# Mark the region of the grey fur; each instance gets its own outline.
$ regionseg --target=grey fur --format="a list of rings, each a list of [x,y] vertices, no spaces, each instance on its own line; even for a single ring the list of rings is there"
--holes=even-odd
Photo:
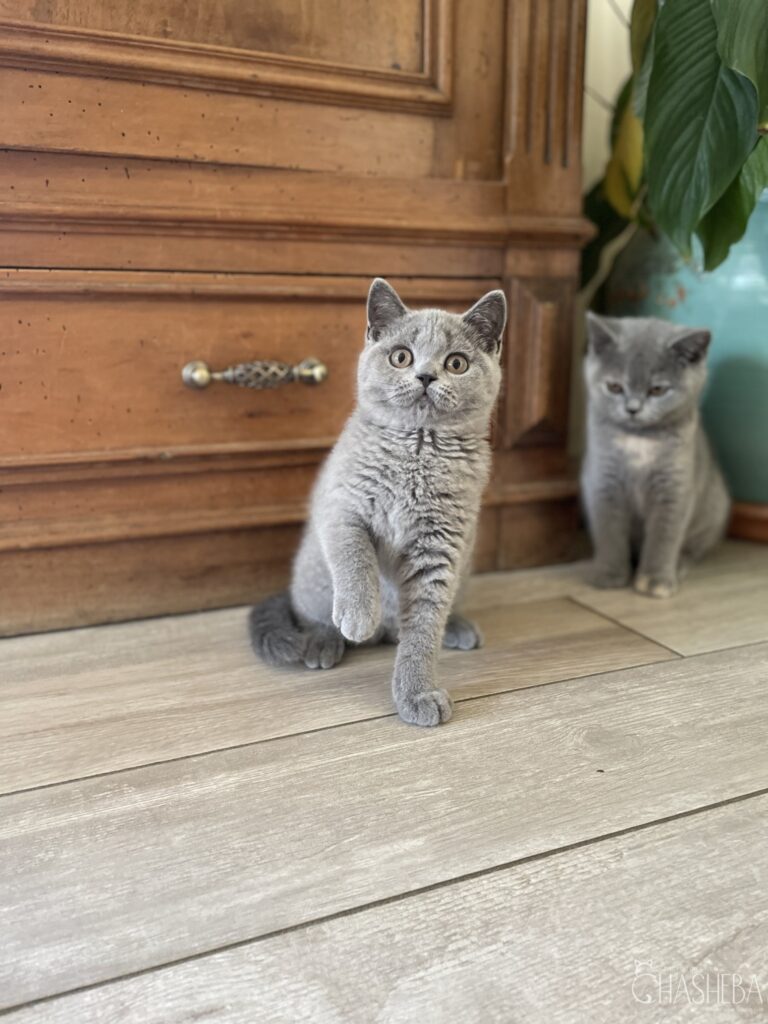
[[[249,621],[251,640],[255,652],[268,664],[278,666],[303,663],[310,668],[330,668],[339,662],[344,652],[344,642],[337,630],[320,625],[300,624],[293,612],[289,594],[284,592],[270,597],[251,610]]]
[[[675,593],[686,558],[699,559],[721,539],[728,520],[730,504],[725,482],[714,458],[700,420],[699,401],[705,381],[709,333],[649,318],[606,318],[589,313],[588,322],[589,345],[584,369],[588,395],[587,449],[582,472],[582,492],[595,550],[590,579],[597,587],[622,587],[631,583],[633,560],[638,562],[633,585],[638,592],[658,598]],[[664,389],[653,395],[651,388]]]
[[[490,469],[489,420],[500,387],[500,349],[507,308],[502,291],[491,291],[462,316],[437,310],[410,311],[387,282],[376,278],[369,291],[367,341],[359,360],[357,405],[319,475],[312,498],[308,523],[294,565],[289,604],[283,600],[278,621],[268,601],[252,612],[252,633],[257,654],[286,650],[286,662],[308,660],[294,637],[295,628],[355,643],[398,642],[392,686],[395,705],[403,720],[420,725],[435,725],[450,718],[453,702],[435,680],[435,661],[440,645],[468,650],[481,643],[477,628],[453,611],[471,557],[480,502]],[[447,356],[462,353],[470,363],[465,373],[451,374],[446,367]],[[398,349],[407,349],[414,361],[405,367],[393,366],[389,359]]]

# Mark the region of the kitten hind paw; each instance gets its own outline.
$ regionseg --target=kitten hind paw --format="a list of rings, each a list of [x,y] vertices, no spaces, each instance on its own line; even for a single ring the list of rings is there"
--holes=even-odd
[[[661,598],[667,598],[673,596],[676,592],[678,588],[677,580],[671,577],[659,577],[641,573],[636,576],[634,583],[634,587],[635,591],[648,597]]]
[[[631,576],[629,568],[618,568],[602,565],[598,563],[592,563],[588,568],[586,574],[586,581],[593,586],[600,589],[619,589],[627,587],[631,581]]]
[[[443,638],[443,647],[451,649],[470,650],[481,647],[483,642],[482,634],[474,623],[457,614],[451,614],[447,620]]]
[[[345,644],[343,636],[337,629],[330,627],[314,629],[308,632],[304,654],[304,663],[307,668],[314,669],[328,669],[333,667],[341,661],[345,651]]]
[[[453,708],[453,702],[449,694],[443,688],[426,691],[422,691],[397,700],[397,710],[402,720],[410,724],[426,727],[432,727],[451,720]]]

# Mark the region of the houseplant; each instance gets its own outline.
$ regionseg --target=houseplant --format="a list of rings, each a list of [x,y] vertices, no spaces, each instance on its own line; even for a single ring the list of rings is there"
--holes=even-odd
[[[745,526],[745,534],[768,537],[768,201],[759,201],[768,184],[768,3],[764,0],[634,0],[629,38],[633,72],[616,103],[611,135],[612,151],[604,178],[587,198],[586,211],[598,225],[598,235],[585,254],[582,274],[590,297],[607,277],[603,300],[609,312],[660,316],[713,329],[711,384],[703,411],[738,503],[736,522]]]

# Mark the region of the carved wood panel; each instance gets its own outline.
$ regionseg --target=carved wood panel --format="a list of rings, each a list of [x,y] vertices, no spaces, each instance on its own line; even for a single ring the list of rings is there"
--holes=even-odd
[[[231,0],[189,3],[141,1],[133,4],[72,3],[67,0],[50,0],[46,3],[0,0],[0,61],[8,66],[109,77],[297,99],[312,103],[328,101],[449,115],[451,102],[454,0],[397,0],[393,3],[374,5],[359,1],[307,4],[294,0],[259,3],[258,8]]]
[[[503,445],[508,449],[521,446],[565,446],[567,432],[574,284],[571,278],[513,278],[508,285],[510,316],[508,332],[508,384],[505,395],[504,434]]]
[[[580,148],[586,8],[586,0],[512,0],[509,6],[507,65],[510,103],[507,109],[506,132],[507,171],[511,209],[533,209],[553,213],[576,207],[580,200]]]
[[[107,3],[97,0],[0,0],[0,16],[30,21],[49,27],[58,27],[177,42],[201,44],[347,64],[353,54],[358,65],[383,70],[395,69],[413,73],[424,70],[425,23],[429,15],[429,0],[390,0],[385,4],[372,4],[362,0],[325,0],[314,5],[297,0],[262,0],[245,3],[240,0],[135,0]]]

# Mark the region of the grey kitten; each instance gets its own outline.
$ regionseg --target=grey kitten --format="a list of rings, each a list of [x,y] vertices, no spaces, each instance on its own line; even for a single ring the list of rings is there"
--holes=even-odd
[[[251,635],[255,651],[270,664],[302,663],[311,668],[330,668],[342,658],[346,643],[398,642],[392,685],[395,706],[404,721],[430,727],[451,718],[452,700],[435,682],[436,658],[440,645],[468,650],[482,642],[476,627],[453,610],[460,586],[469,569],[481,497],[490,469],[489,420],[501,384],[500,353],[507,306],[502,291],[491,291],[462,316],[437,310],[410,311],[387,281],[375,279],[369,291],[367,340],[359,360],[357,405],[321,471],[313,493],[308,523],[295,561],[290,592],[267,600],[251,612]]]
[[[721,539],[728,521],[730,504],[725,482],[710,449],[699,415],[699,400],[705,381],[710,332],[682,327],[652,318],[607,318],[589,313],[585,376],[588,394],[587,447],[582,474],[582,491],[595,551],[590,581],[599,587],[624,587],[631,581],[633,561],[638,561],[634,589],[649,596],[667,597],[677,590],[683,559],[701,557]]]

